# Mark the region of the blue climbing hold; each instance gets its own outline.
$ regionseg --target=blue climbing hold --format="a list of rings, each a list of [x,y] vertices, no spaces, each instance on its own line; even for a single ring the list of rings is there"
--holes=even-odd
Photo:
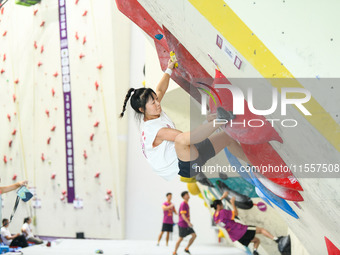
[[[155,37],[157,40],[161,40],[163,37],[163,35],[161,34],[156,34]]]

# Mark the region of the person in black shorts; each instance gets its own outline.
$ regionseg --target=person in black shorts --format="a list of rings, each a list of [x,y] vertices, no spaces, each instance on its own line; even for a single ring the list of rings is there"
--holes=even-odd
[[[173,253],[173,255],[177,255],[177,251],[181,243],[186,236],[191,235],[191,237],[185,249],[183,250],[188,254],[190,254],[189,248],[193,243],[197,236],[196,235],[195,231],[193,230],[193,226],[190,220],[190,210],[188,202],[190,198],[188,191],[183,191],[181,194],[183,201],[180,206],[179,211],[179,220],[178,224],[179,230],[179,238],[176,244],[175,249]]]
[[[174,226],[173,218],[173,214],[174,212],[177,216],[177,212],[173,203],[171,203],[172,195],[172,193],[167,193],[166,195],[167,201],[163,203],[162,207],[163,211],[164,214],[163,219],[162,229],[158,239],[157,246],[158,246],[160,242],[164,232],[166,232],[166,246],[168,246],[169,237],[170,231],[172,234],[173,230],[173,224]]]
[[[235,205],[235,197],[231,198],[230,202],[233,208],[233,211],[224,209],[223,205],[222,200],[228,196],[228,192],[224,192],[220,200],[215,200],[210,206],[216,210],[213,217],[216,224],[226,229],[230,237],[233,242],[237,241],[244,245],[244,246],[248,246],[250,242],[254,242],[254,248],[253,255],[259,255],[257,249],[260,244],[260,239],[255,236],[257,234],[261,234],[270,239],[278,243],[282,237],[275,237],[268,231],[266,229],[254,226],[249,226],[238,223],[233,220],[238,215],[238,211]]]

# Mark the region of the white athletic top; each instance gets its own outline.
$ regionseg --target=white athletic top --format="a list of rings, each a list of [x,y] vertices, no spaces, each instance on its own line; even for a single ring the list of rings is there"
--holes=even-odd
[[[179,171],[177,154],[176,154],[174,142],[164,140],[159,146],[153,147],[154,141],[159,130],[163,128],[171,128],[175,129],[175,125],[167,115],[162,111],[159,118],[147,121],[141,120],[141,139],[142,151],[148,162],[151,166],[154,172],[168,181],[172,180],[177,176]]]
[[[21,233],[25,235],[26,239],[33,238],[34,236],[31,229],[29,224],[28,223],[24,223],[22,227],[22,230],[25,230],[27,233],[27,237],[26,234],[24,234],[24,232]]]
[[[4,237],[8,236],[6,237],[10,237],[12,236],[8,228],[4,227],[2,227],[1,230],[1,238],[4,244],[8,246],[11,244],[12,240],[13,239],[8,240]]]

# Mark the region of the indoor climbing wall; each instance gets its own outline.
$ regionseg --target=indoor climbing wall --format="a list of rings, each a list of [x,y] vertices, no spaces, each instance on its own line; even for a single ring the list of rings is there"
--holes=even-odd
[[[0,70],[0,121],[1,125],[0,142],[0,163],[1,185],[6,185],[25,179],[29,182],[29,187],[36,196],[28,204],[21,203],[10,228],[14,233],[22,226],[23,217],[33,216],[36,235],[75,237],[76,232],[83,232],[85,237],[102,238],[124,238],[124,191],[126,160],[126,120],[118,120],[122,100],[129,85],[129,35],[130,23],[120,14],[112,1],[58,1],[46,0],[39,4],[29,7],[17,5],[11,0],[1,9],[0,18]],[[3,194],[3,217],[9,217],[15,201],[15,193]],[[89,220],[95,224],[88,224]]]
[[[242,122],[256,118],[258,122],[266,123],[260,128],[233,129],[226,126],[225,132],[240,142],[249,160],[254,165],[286,166],[288,170],[279,176],[262,172],[265,178],[254,172],[242,176],[257,187],[262,198],[272,204],[289,226],[288,232],[292,234],[292,254],[325,254],[331,243],[336,247],[340,247],[339,238],[339,178],[340,139],[339,124],[339,81],[333,78],[338,76],[337,58],[340,45],[337,41],[340,32],[333,26],[340,21],[336,12],[340,4],[335,2],[322,6],[305,1],[298,3],[282,1],[274,2],[265,0],[257,1],[227,1],[219,0],[214,2],[197,0],[181,1],[163,1],[153,2],[145,0],[116,1],[119,9],[149,35],[154,41],[162,69],[166,69],[166,62],[170,52],[174,50],[181,66],[173,73],[172,78],[197,101],[201,102],[201,95],[198,90],[204,89],[222,97],[216,99],[217,103],[210,99],[210,108],[214,109],[219,105],[232,111],[231,94],[222,90],[217,84],[229,84],[239,88],[245,96],[245,100],[241,101],[246,107]],[[269,109],[272,103],[272,93],[278,95],[278,103],[282,102],[286,94],[284,88],[292,88],[296,89],[290,98],[302,98],[310,92],[311,98],[307,96],[303,106],[309,111],[310,115],[301,107],[289,105],[285,109],[284,105],[264,116],[263,111],[255,116],[251,114],[257,109]],[[229,157],[226,151],[229,164],[236,167],[245,164]],[[269,120],[277,119],[282,121],[269,126]],[[322,173],[310,167],[324,166]],[[254,96],[249,96],[249,88],[253,89]],[[131,6],[139,12],[130,13]],[[329,217],[318,217],[321,215],[329,215]]]

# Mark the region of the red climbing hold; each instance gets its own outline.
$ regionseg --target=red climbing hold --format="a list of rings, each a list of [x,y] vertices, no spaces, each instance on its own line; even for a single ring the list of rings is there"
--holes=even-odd
[[[80,0],[76,0],[75,3],[77,5],[79,1]]]
[[[53,87],[51,91],[52,91],[52,95],[54,98],[55,94],[55,91]]]
[[[100,172],[97,172],[94,177],[97,178],[101,177],[100,176]]]
[[[36,41],[34,41],[34,47],[36,50],[38,46],[37,45]]]
[[[11,120],[11,117],[8,113],[7,116],[8,119],[10,123]]]
[[[33,13],[34,15],[35,17],[38,11],[38,9],[36,9],[36,11],[35,9]]]
[[[51,175],[51,179],[54,180],[56,176],[56,174],[54,173]]]
[[[98,127],[99,125],[99,121],[97,121],[96,123],[95,121],[94,127]]]
[[[17,179],[17,175],[15,173],[12,178],[13,182],[14,181]]]
[[[42,153],[41,158],[41,159],[44,163],[45,160],[44,153]]]
[[[85,55],[81,53],[79,56],[79,57],[81,60],[84,56],[85,58]]]
[[[96,80],[95,85],[96,90],[98,90],[99,86],[98,82]]]
[[[47,144],[49,145],[51,140],[51,138],[50,136],[47,140]]]
[[[89,104],[88,107],[91,112],[92,112],[92,105]]]
[[[0,73],[1,72],[2,75],[5,71],[4,69],[1,69]]]
[[[94,136],[93,132],[90,137],[90,141],[93,141]]]
[[[88,158],[86,151],[85,149],[83,155],[83,156],[85,160]]]
[[[19,82],[19,79],[17,79],[13,82],[16,84],[20,83]]]
[[[97,69],[101,70],[103,68],[102,64],[99,64],[97,67]]]
[[[55,124],[51,129],[52,132],[54,132],[56,128]]]
[[[45,112],[47,116],[48,118],[49,116],[49,110],[46,109]]]
[[[86,16],[88,11],[86,9],[83,14],[82,15],[82,16]]]
[[[111,196],[112,195],[112,191],[109,189],[107,189],[107,194]]]
[[[41,53],[45,52],[44,51],[44,46],[42,44],[40,52]]]
[[[10,140],[9,143],[9,147],[13,146],[12,145],[12,140]]]
[[[38,62],[37,66],[39,67],[43,64],[41,62]]]
[[[43,27],[45,25],[45,21],[42,21],[40,25],[40,27]]]
[[[7,35],[7,31],[6,30],[3,34],[3,36],[6,36]]]
[[[78,32],[76,32],[75,35],[76,40],[78,40],[79,39]]]
[[[84,36],[83,39],[83,46],[85,44],[87,40],[86,41],[86,36]]]
[[[4,163],[7,164],[7,159],[6,154],[3,159]]]
[[[59,76],[58,75],[58,72],[57,72],[52,75],[55,77]]]
[[[327,247],[328,255],[340,255],[340,251],[325,235],[324,239],[325,238],[326,245]]]
[[[12,132],[13,137],[15,134],[16,136],[16,132],[17,132],[15,128]]]
[[[67,194],[66,190],[62,190],[62,195],[66,196],[65,195]]]
[[[4,7],[2,7],[1,10],[1,15],[3,15],[4,11]]]
[[[17,95],[13,94],[13,102],[16,102],[16,96]]]
[[[4,54],[3,57],[3,61],[6,61],[6,54]]]

